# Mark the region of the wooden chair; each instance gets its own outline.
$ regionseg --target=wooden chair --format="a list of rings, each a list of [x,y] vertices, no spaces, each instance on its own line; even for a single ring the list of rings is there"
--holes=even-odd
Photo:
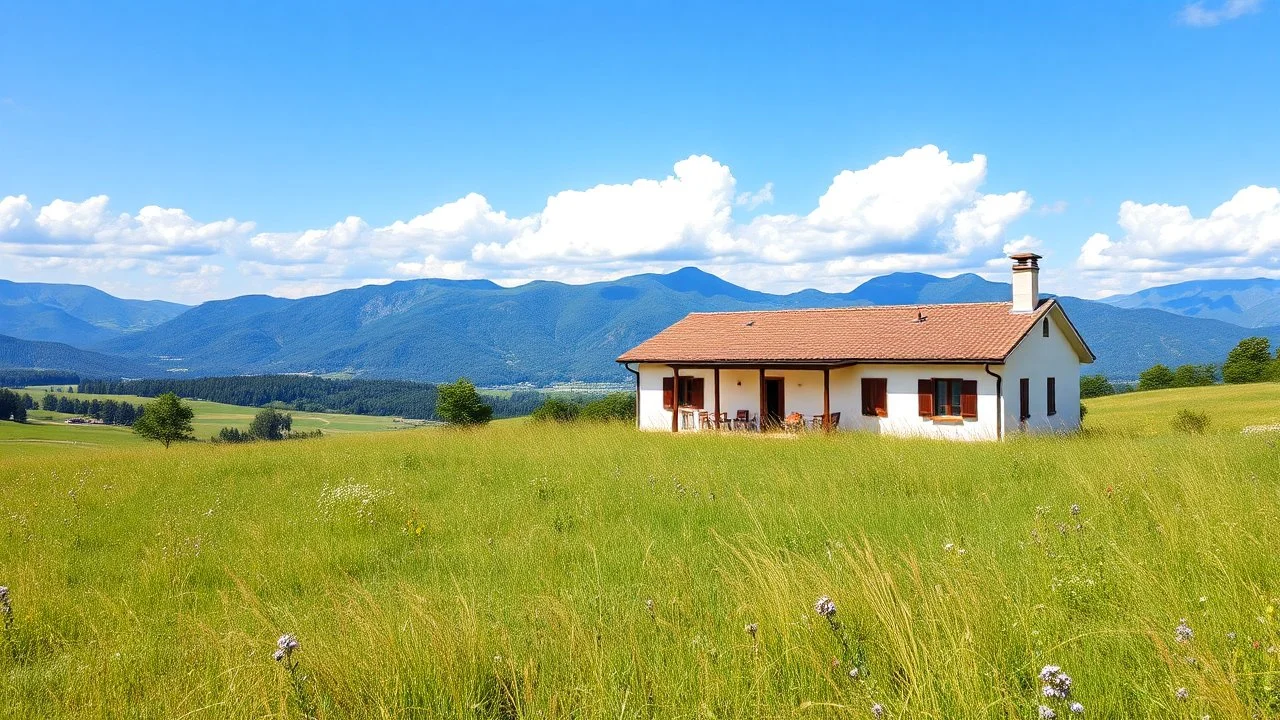
[[[834,412],[830,414],[830,429],[834,430],[838,429],[840,420],[841,412]]]
[[[682,408],[679,410],[680,414],[680,429],[685,430],[695,429],[694,422],[694,411],[690,408]]]
[[[749,410],[743,410],[739,409],[736,413],[732,426],[734,430],[755,430],[755,423],[752,421]]]
[[[712,414],[705,410],[698,410],[698,419],[699,429],[715,429],[715,425]]]

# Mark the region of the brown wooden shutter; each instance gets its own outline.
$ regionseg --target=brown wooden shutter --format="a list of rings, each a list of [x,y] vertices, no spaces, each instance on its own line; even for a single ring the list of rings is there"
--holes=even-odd
[[[875,380],[870,378],[861,378],[861,408],[862,415],[866,416],[875,414],[874,401],[874,390]]]
[[[918,403],[919,415],[923,417],[932,417],[934,414],[933,402],[934,388],[934,383],[932,379],[920,379],[918,382]]]
[[[875,414],[880,417],[887,417],[887,379],[876,379],[874,382],[874,406]]]
[[[1030,418],[1030,401],[1029,378],[1020,378],[1020,407],[1019,420],[1025,420]]]
[[[704,390],[705,380],[702,378],[692,378],[690,381],[690,390],[688,404],[699,409],[705,407],[704,402]]]
[[[674,377],[663,377],[663,409],[671,409],[674,405]]]
[[[966,380],[962,381],[960,414],[963,418],[970,419],[976,419],[978,415],[978,384],[976,380]]]
[[[1047,380],[1047,414],[1051,416],[1056,414],[1056,379],[1050,376]]]

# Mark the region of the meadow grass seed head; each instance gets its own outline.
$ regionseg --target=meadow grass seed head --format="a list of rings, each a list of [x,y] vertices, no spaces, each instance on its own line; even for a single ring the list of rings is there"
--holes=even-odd
[[[821,596],[816,602],[814,608],[815,612],[820,616],[829,620],[835,617],[837,610],[834,602],[829,596]]]
[[[1175,642],[1182,643],[1190,642],[1194,635],[1193,631],[1187,624],[1187,620],[1183,617],[1175,629]]]

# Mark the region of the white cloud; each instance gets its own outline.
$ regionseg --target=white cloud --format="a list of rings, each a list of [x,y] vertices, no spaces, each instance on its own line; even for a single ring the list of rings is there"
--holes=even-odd
[[[1167,283],[1211,274],[1217,276],[1270,274],[1280,269],[1280,188],[1251,186],[1243,189],[1211,211],[1206,217],[1196,218],[1188,207],[1126,201],[1119,207],[1118,224],[1124,232],[1118,240],[1105,233],[1093,233],[1082,246],[1076,266],[1096,276],[1100,284],[1113,288],[1125,285]]]
[[[774,199],[772,182],[767,182],[761,189],[753,193],[749,192],[739,193],[735,199],[735,206],[746,208],[748,211],[756,209],[762,205],[771,204]]]
[[[1059,215],[1065,213],[1069,206],[1068,202],[1064,200],[1058,200],[1051,203],[1043,204],[1038,208],[1039,215],[1044,216]]]
[[[1183,7],[1179,14],[1179,19],[1183,24],[1194,27],[1211,27],[1250,14],[1260,12],[1263,0],[1225,0],[1215,7],[1209,7],[1204,0],[1200,0],[1189,4]]]

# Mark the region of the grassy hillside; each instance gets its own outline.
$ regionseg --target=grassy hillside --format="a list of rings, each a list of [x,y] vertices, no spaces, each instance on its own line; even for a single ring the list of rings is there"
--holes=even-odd
[[[149,444],[135,435],[129,427],[93,425],[67,425],[62,421],[74,415],[36,410],[29,413],[30,422],[26,424],[0,422],[0,453],[7,457],[13,454],[31,455],[66,450],[89,450],[106,447],[141,446]],[[403,429],[406,425],[386,417],[301,412],[289,411],[293,418],[293,429],[299,431],[321,430],[327,434]],[[260,408],[246,407],[201,401],[185,401],[195,412],[193,426],[197,439],[207,440],[223,427],[236,427],[245,431]],[[139,405],[155,399],[128,395],[101,395],[73,392],[69,397],[86,400],[113,399]],[[21,389],[38,400],[50,389],[46,387]],[[53,392],[56,396],[68,395],[62,392]]]
[[[1032,718],[1041,699],[1037,672],[1047,663],[1063,666],[1088,717],[1275,717],[1280,711],[1277,606],[1280,602],[1280,435],[1242,435],[1232,428],[1246,417],[1280,423],[1280,410],[1242,411],[1236,388],[1090,400],[1089,432],[1075,437],[958,445],[856,434],[794,438],[641,434],[627,428],[511,423],[479,430],[355,434],[273,445],[109,448],[0,462],[0,583],[10,586],[15,620],[0,646],[0,705],[12,717],[301,717],[304,708],[323,718],[869,717],[876,702],[888,718]],[[1169,432],[1169,410],[1193,400],[1215,419],[1207,436]],[[270,657],[284,631],[299,635],[296,681]],[[815,599],[826,594],[836,602],[835,625],[814,614]],[[1248,388],[1280,409],[1280,386]],[[1194,636],[1179,644],[1175,630],[1184,617]]]

